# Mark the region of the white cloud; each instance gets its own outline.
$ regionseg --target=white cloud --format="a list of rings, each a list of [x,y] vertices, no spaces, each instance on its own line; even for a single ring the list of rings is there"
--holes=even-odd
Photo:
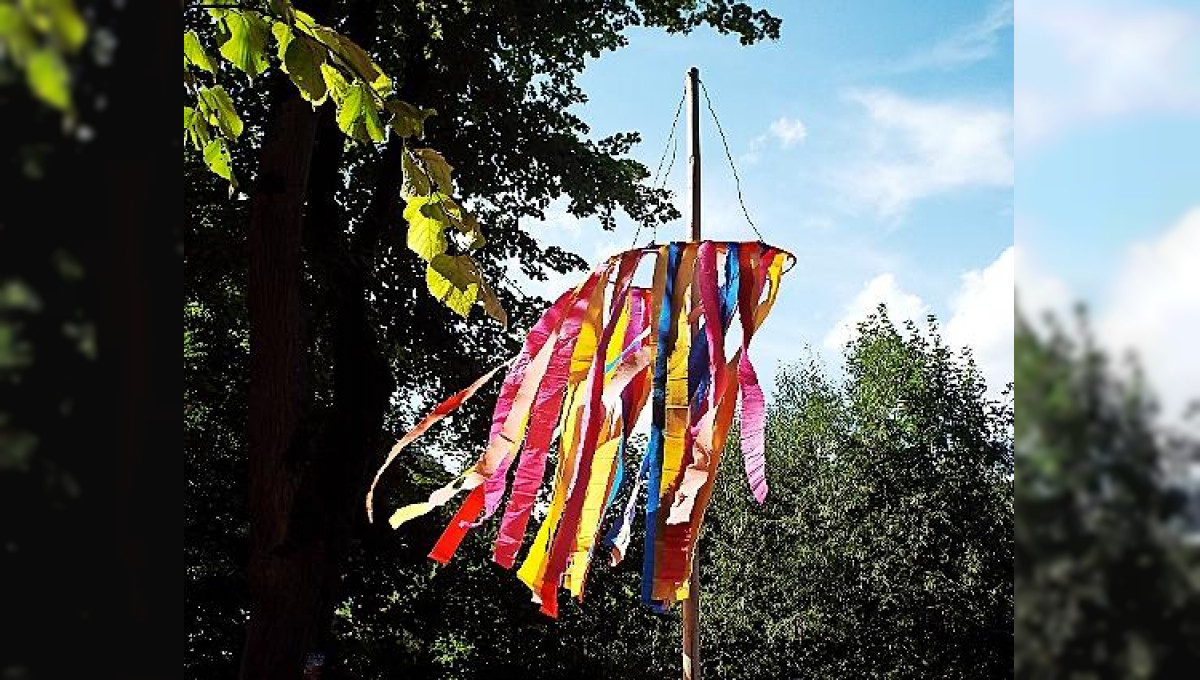
[[[961,28],[948,38],[927,49],[899,62],[895,69],[901,72],[920,70],[928,68],[948,69],[984,60],[994,55],[999,45],[1001,32],[1013,25],[1013,4],[1011,0],[1005,0],[992,6],[984,17],[977,22]]]
[[[803,121],[797,118],[783,116],[771,122],[766,132],[755,137],[751,140],[747,151],[736,158],[739,165],[753,165],[761,159],[761,152],[768,142],[773,139],[777,141],[781,149],[788,149],[802,142],[807,138],[808,132],[807,127]]]
[[[1200,15],[1175,8],[1136,5],[1099,6],[1093,3],[1021,0],[1017,3],[1016,68],[1020,75],[1015,91],[1018,143],[1023,147],[1043,141],[1070,127],[1086,121],[1144,112],[1200,112]]]
[[[783,148],[789,148],[803,141],[807,136],[807,127],[800,119],[781,117],[772,122],[769,128],[770,134],[778,140]]]
[[[1200,269],[1197,265],[1197,255],[1200,251],[1200,206],[1197,206],[1155,240],[1136,244],[1130,250],[1114,279],[1112,291],[1097,318],[1097,332],[1102,343],[1116,353],[1134,350],[1153,390],[1161,398],[1169,418],[1180,417],[1188,401],[1200,398],[1200,364],[1195,356],[1200,336]]]
[[[845,312],[825,337],[823,343],[826,348],[834,352],[841,352],[845,346],[857,334],[857,324],[863,321],[874,312],[880,303],[887,304],[889,319],[898,324],[910,319],[921,324],[930,312],[928,305],[918,296],[901,288],[892,273],[883,273],[869,281],[846,308]]]
[[[866,157],[834,172],[832,178],[838,189],[855,203],[868,205],[884,217],[898,217],[916,200],[968,187],[1009,187],[1013,183],[1012,116],[1008,109],[962,101],[918,101],[883,89],[848,92],[849,99],[863,106],[868,115],[863,136],[868,146]]]
[[[972,270],[963,275],[961,287],[951,301],[951,317],[944,327],[944,338],[953,347],[969,347],[993,397],[998,397],[1007,383],[1013,380],[1014,293],[1015,247],[1010,246],[993,263],[981,270]]]
[[[1013,290],[1015,263],[1015,247],[1010,246],[985,268],[966,272],[962,277],[960,286],[949,301],[950,317],[943,325],[943,338],[953,349],[970,348],[987,386],[990,398],[999,398],[1008,382],[1013,381]],[[912,319],[923,329],[926,317],[932,312],[931,307],[917,295],[904,289],[892,273],[884,273],[869,281],[846,308],[844,313],[825,337],[823,344],[827,350],[839,353],[857,332],[857,324],[873,313],[881,302],[887,305],[889,318],[898,325]]]

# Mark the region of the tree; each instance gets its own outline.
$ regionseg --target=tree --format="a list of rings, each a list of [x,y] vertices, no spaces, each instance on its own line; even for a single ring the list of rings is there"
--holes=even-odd
[[[771,492],[761,508],[749,497],[736,455],[726,455],[702,542],[706,676],[745,678],[932,677],[951,678],[1007,677],[1011,673],[1012,637],[1013,415],[1011,403],[991,402],[984,397],[985,386],[970,360],[960,361],[942,341],[932,317],[926,334],[910,322],[898,332],[882,308],[859,326],[859,335],[847,346],[845,379],[833,379],[814,360],[782,369],[768,414],[766,441]]]
[[[1200,660],[1200,554],[1184,545],[1173,521],[1182,512],[1181,498],[1167,486],[1162,466],[1174,452],[1198,447],[1195,441],[1167,438],[1157,420],[1155,401],[1139,378],[1121,379],[1108,356],[1096,346],[1085,323],[1071,336],[1054,322],[1044,334],[1019,315],[1015,351],[1017,381],[1021,386],[1016,434],[1018,464],[1016,554],[1017,642],[1014,663],[1018,678],[1190,678]]]
[[[379,452],[396,390],[421,386],[421,394],[457,387],[481,367],[479,359],[512,349],[516,337],[505,329],[464,326],[412,290],[424,284],[426,269],[395,228],[405,210],[403,144],[393,137],[381,154],[361,146],[348,148],[331,106],[315,112],[291,83],[274,71],[265,88],[231,89],[250,139],[261,140],[257,165],[243,148],[231,149],[230,167],[250,199],[233,209],[248,221],[246,260],[206,256],[227,250],[218,241],[232,234],[227,211],[209,207],[216,198],[209,180],[189,185],[195,202],[188,233],[189,284],[187,321],[199,363],[231,354],[239,360],[206,376],[234,398],[243,393],[248,416],[250,620],[242,664],[243,677],[295,677],[307,651],[331,641],[334,606],[342,599],[341,570],[361,523],[360,503],[364,472]],[[552,248],[541,248],[518,226],[518,219],[540,217],[551,199],[565,194],[575,215],[598,215],[609,229],[618,210],[644,222],[672,217],[662,197],[642,185],[647,170],[625,155],[638,140],[634,133],[590,141],[586,125],[566,109],[586,98],[573,81],[589,57],[624,45],[623,30],[638,23],[683,33],[703,24],[738,35],[745,44],[778,34],[778,19],[740,3],[712,2],[475,3],[349,3],[308,7],[313,17],[365,46],[385,72],[394,74],[401,98],[439,111],[425,122],[426,140],[458,163],[457,186],[489,234],[478,263],[486,280],[499,282],[507,260],[517,259],[530,277],[580,267],[580,259]],[[223,544],[237,540],[195,511],[209,504],[193,501],[208,495],[229,497],[227,480],[208,479],[214,486],[190,490],[188,538],[224,535]],[[194,422],[190,443],[213,440],[239,445],[237,403],[221,410],[232,422]],[[496,295],[521,329],[535,317],[538,308],[510,285],[497,283]],[[208,450],[188,448],[188,476],[201,480]],[[245,330],[247,349],[219,336],[222,325]],[[211,388],[194,391],[186,408],[203,409],[214,396]],[[245,365],[250,375],[247,391],[230,370]],[[236,616],[239,605],[222,597],[225,616]],[[249,319],[228,304],[245,299]],[[189,596],[189,605],[202,610],[210,605]],[[192,151],[193,169],[204,162]],[[195,634],[201,647],[208,634]]]

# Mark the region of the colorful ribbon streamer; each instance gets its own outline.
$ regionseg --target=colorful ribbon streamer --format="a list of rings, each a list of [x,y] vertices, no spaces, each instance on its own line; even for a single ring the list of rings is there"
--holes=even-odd
[[[749,345],[774,304],[789,253],[762,242],[676,242],[628,251],[603,262],[578,286],[560,296],[535,325],[508,370],[495,407],[488,444],[477,462],[424,502],[399,508],[389,520],[393,527],[433,510],[463,491],[470,491],[429,556],[442,564],[449,561],[468,531],[495,514],[510,489],[493,553],[494,562],[511,569],[524,539],[557,434],[555,466],[546,513],[518,574],[546,615],[557,617],[559,587],[580,599],[596,546],[606,545],[613,565],[626,555],[641,489],[647,489],[642,600],[660,612],[686,597],[691,561],[739,394],[744,467],[752,494],[760,504],[767,495],[764,449],[765,400],[749,355]],[[479,389],[502,365],[438,406],[395,445],[371,485],[365,502],[370,519],[375,485],[399,451]],[[626,474],[629,436],[648,402],[652,408],[649,443],[624,502],[618,504]],[[633,285],[640,263],[651,255],[656,260],[651,287]],[[612,506],[621,508],[608,532],[602,534],[604,518]],[[739,341],[732,356],[726,357],[726,336],[732,332]]]

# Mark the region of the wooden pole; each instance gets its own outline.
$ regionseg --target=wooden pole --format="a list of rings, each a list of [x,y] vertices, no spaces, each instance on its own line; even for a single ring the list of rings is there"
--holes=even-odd
[[[686,88],[687,109],[689,192],[691,204],[690,235],[692,241],[701,241],[701,163],[699,129],[698,68],[692,66],[687,73]]]
[[[699,129],[698,68],[692,66],[687,73],[686,86],[688,141],[689,192],[691,204],[690,234],[692,242],[701,240],[701,166]],[[683,604],[682,649],[683,680],[700,680],[701,674],[699,623],[699,549],[693,552],[689,581],[688,596]],[[692,538],[697,549],[699,535]]]

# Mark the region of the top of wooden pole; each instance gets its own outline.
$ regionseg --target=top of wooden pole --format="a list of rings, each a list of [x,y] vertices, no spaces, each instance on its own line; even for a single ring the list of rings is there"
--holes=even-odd
[[[701,164],[699,126],[700,122],[699,109],[699,70],[695,66],[687,71],[686,84],[688,143],[689,193],[691,205],[690,238],[694,241],[701,241]]]

